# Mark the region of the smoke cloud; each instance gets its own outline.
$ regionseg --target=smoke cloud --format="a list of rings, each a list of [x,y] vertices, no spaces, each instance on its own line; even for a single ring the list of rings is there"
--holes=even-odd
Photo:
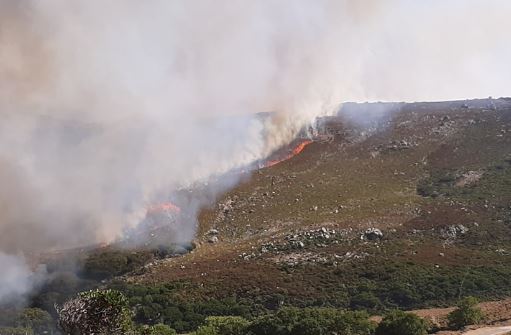
[[[31,289],[34,282],[34,275],[30,268],[27,266],[22,258],[16,256],[0,253],[0,267],[7,270],[0,275],[0,304],[12,301],[19,301],[20,297],[24,297]]]
[[[391,100],[395,101],[436,100],[507,94],[511,83],[511,45],[506,42],[510,26],[511,4],[505,0],[362,1],[290,0],[277,1],[207,0],[179,1],[94,0],[84,1],[50,0],[2,0],[0,4],[0,226],[0,252],[13,254],[74,246],[114,239],[127,227],[136,225],[148,204],[168,199],[170,192],[244,166],[263,157],[287,141],[316,116],[333,112],[341,101]],[[2,260],[2,280],[26,275],[25,267]],[[232,179],[206,195],[210,198],[236,182]],[[193,239],[194,228],[192,223],[182,239]],[[259,117],[256,112],[276,111],[272,118]],[[21,291],[9,285],[1,285],[16,293]],[[196,212],[198,206],[195,202],[189,206]],[[8,294],[2,291],[0,300]]]

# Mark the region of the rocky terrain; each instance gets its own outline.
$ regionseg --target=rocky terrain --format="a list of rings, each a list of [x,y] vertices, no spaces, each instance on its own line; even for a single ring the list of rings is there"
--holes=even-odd
[[[511,105],[510,99],[484,99],[454,102],[395,104],[346,104],[338,117],[323,118],[314,142],[306,146],[300,154],[273,166],[255,171],[242,183],[227,193],[214,205],[202,211],[194,250],[183,256],[150,263],[142,273],[127,277],[128,282],[143,285],[179,281],[187,284],[182,294],[192,299],[217,298],[250,299],[270,308],[280,304],[303,306],[329,306],[380,310],[387,307],[399,307],[407,309],[450,305],[461,296],[474,295],[486,300],[497,299],[511,295]]]
[[[51,277],[30,300],[30,306],[46,310],[56,318],[54,304],[62,304],[78,292],[97,287],[118,289],[127,296],[137,325],[152,325],[161,321],[182,333],[196,330],[211,315],[236,315],[252,320],[285,307],[331,307],[341,310],[365,310],[375,319],[392,308],[411,310],[428,320],[435,331],[445,330],[447,314],[462,297],[473,296],[486,303],[481,305],[487,316],[484,323],[495,326],[510,325],[509,302],[511,294],[511,100],[503,98],[433,103],[393,103],[345,104],[338,115],[318,119],[314,129],[309,129],[312,139],[302,136],[248,173],[244,172],[240,183],[201,211],[198,218],[196,238],[187,246],[164,242],[193,218],[182,214],[186,209],[170,203],[157,206],[138,231],[119,244],[69,250],[38,257],[46,265]],[[502,328],[481,331],[497,334]]]

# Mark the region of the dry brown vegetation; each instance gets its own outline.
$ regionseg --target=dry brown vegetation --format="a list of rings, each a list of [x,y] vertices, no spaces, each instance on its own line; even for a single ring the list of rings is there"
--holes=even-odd
[[[377,124],[362,126],[336,121],[330,130],[333,140],[313,142],[299,155],[272,167],[253,172],[251,176],[220,199],[217,204],[201,212],[196,250],[184,256],[165,260],[148,267],[142,275],[130,277],[129,282],[143,284],[163,283],[179,280],[190,284],[182,294],[191,298],[231,297],[255,299],[264,303],[276,296],[286,303],[302,306],[335,306],[378,310],[383,307],[413,308],[451,304],[461,296],[470,294],[485,299],[496,299],[510,295],[511,225],[511,102],[503,99],[470,101],[467,108],[461,102],[400,104],[398,109]],[[363,237],[367,228],[377,228],[383,232],[383,239],[369,240]],[[471,171],[478,171],[480,177],[461,188],[458,180]],[[322,228],[337,232],[327,238],[302,236]],[[218,243],[208,243],[208,230],[218,230]]]

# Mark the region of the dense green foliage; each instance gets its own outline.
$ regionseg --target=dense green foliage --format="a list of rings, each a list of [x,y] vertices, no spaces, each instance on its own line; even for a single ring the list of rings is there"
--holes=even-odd
[[[243,317],[235,316],[213,316],[206,318],[205,324],[199,327],[196,332],[193,333],[196,335],[241,335],[246,334],[250,322]]]
[[[83,276],[88,278],[99,279],[109,278],[130,272],[140,268],[153,257],[151,253],[147,251],[131,252],[119,250],[111,250],[91,254],[85,259],[83,267]]]
[[[141,335],[175,335],[176,331],[168,326],[164,324],[156,324],[140,331]]]
[[[422,319],[416,315],[411,313],[407,313],[398,310],[394,310],[385,315],[383,319],[380,323],[376,329],[376,335],[423,335],[427,334],[427,323]]]
[[[208,325],[202,325],[204,326],[200,326],[193,334],[194,335],[219,335],[217,330],[212,326]]]
[[[206,318],[206,324],[214,328],[217,333],[224,335],[240,335],[245,333],[249,323],[247,320],[242,317],[236,316],[213,316]]]
[[[213,299],[196,301],[192,301],[184,299],[179,295],[179,291],[186,289],[186,283],[170,283],[162,285],[153,285],[149,286],[139,285],[128,285],[120,283],[112,283],[112,287],[122,291],[128,297],[130,305],[135,309],[135,321],[142,324],[150,324],[163,323],[168,325],[179,332],[190,331],[196,329],[205,322],[206,317],[211,316],[242,316],[246,318],[256,315],[264,311],[260,306],[252,304],[247,301],[240,301],[230,298],[219,300]]]
[[[332,309],[318,308],[307,308],[303,309],[289,308],[284,308],[273,314],[265,315],[255,319],[248,327],[248,334],[259,335],[320,335],[335,334],[358,335],[368,335],[373,333],[374,325],[368,318],[368,314],[363,312],[349,312]]]
[[[465,326],[479,323],[483,318],[483,314],[481,310],[477,305],[478,302],[476,298],[472,297],[466,297],[460,301],[457,306],[457,309],[453,311],[448,315],[449,326],[455,329],[459,329]]]
[[[361,312],[349,312],[332,309],[320,308],[308,308],[304,309],[290,308],[283,308],[275,313],[260,316],[250,321],[240,317],[211,317],[206,319],[206,323],[193,333],[195,335],[332,335],[336,334],[353,335],[369,335],[374,334],[375,324],[368,319],[368,314]]]
[[[332,278],[329,282],[336,283],[343,282],[345,286],[337,289],[339,295],[331,295],[328,301],[318,300],[295,300],[290,297],[280,297],[286,304],[301,307],[312,307],[326,304],[336,308],[364,310],[379,313],[388,308],[416,309],[431,306],[445,306],[456,302],[460,294],[474,295],[488,300],[511,294],[511,268],[505,265],[469,266],[447,266],[437,267],[407,262],[388,261],[384,262],[369,262],[360,264],[356,267],[334,270]],[[183,282],[175,282],[162,285],[130,285],[123,283],[112,283],[111,287],[123,291],[128,298],[130,305],[135,310],[135,322],[142,324],[164,323],[180,332],[193,331],[203,324],[208,316],[240,316],[250,320],[258,316],[268,313],[263,295],[256,297],[213,299],[185,299],[197,289],[194,285]],[[303,325],[311,328],[313,324]]]
[[[414,309],[435,306],[446,306],[455,304],[460,294],[460,289],[462,294],[477,296],[482,299],[489,300],[511,295],[511,267],[504,264],[489,264],[482,266],[424,266],[424,264],[408,262],[400,262],[392,260],[359,263],[357,267],[340,269],[334,272],[338,281],[346,284],[346,294],[349,298],[347,306],[342,294],[336,307],[366,310],[380,312],[386,308]],[[330,305],[336,303],[333,296],[329,301]]]

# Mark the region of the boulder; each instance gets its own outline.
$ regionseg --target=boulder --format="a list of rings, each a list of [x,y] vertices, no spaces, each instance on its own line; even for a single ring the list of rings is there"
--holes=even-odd
[[[219,233],[219,231],[217,229],[213,228],[211,229],[207,232],[207,235],[218,235]]]
[[[382,239],[384,235],[383,234],[381,230],[377,228],[369,228],[364,232],[363,237],[364,238],[371,241]]]

